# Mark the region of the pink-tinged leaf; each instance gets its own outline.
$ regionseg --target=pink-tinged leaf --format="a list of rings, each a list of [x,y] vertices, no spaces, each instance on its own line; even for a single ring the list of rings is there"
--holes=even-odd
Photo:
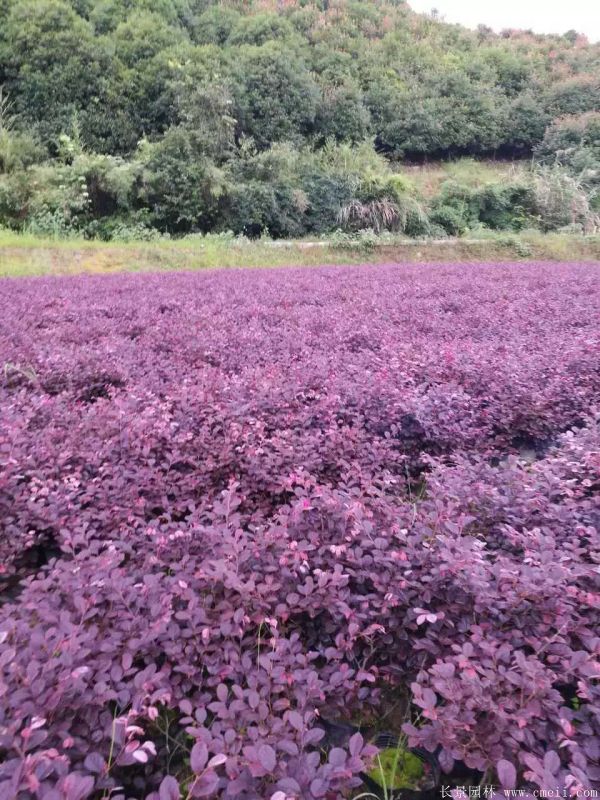
[[[73,679],[77,679],[81,678],[90,673],[90,667],[82,666],[75,669],[71,672],[71,676]]]
[[[136,739],[131,739],[125,746],[124,750],[126,754],[131,754],[141,746],[141,743]],[[144,731],[139,731],[142,732]]]
[[[576,731],[574,727],[571,722],[563,718],[560,721],[562,729],[566,736],[571,737],[575,736]]]
[[[153,741],[149,740],[148,740],[143,743],[142,747],[145,751],[153,756],[156,756],[157,750],[156,752],[156,747]]]
[[[167,776],[162,781],[159,788],[159,800],[180,800],[181,794],[178,781],[172,776]]]
[[[516,787],[517,773],[513,764],[505,759],[502,759],[497,762],[496,767],[499,781],[503,789],[513,789]]]
[[[205,743],[201,742],[197,742],[192,748],[190,755],[190,765],[193,772],[197,774],[203,772],[208,760],[208,749]]]

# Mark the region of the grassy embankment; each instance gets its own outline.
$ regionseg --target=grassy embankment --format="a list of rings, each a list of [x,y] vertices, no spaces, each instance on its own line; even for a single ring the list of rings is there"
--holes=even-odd
[[[473,238],[421,241],[390,237],[378,243],[368,240],[364,242],[276,242],[265,240],[252,241],[213,237],[189,237],[177,240],[161,240],[150,242],[103,242],[72,239],[64,240],[42,239],[3,231],[0,235],[0,277],[7,277],[129,271],[217,268],[221,267],[306,266],[325,264],[394,262],[528,260],[600,261],[600,236],[580,236],[569,234],[554,234],[488,235],[477,239]]]

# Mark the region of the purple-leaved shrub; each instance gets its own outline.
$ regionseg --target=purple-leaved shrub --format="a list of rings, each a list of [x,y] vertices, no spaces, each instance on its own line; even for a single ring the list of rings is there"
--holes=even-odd
[[[410,698],[412,716],[403,728],[411,744],[435,752],[447,773],[459,760],[505,788],[600,788],[600,430],[600,277],[596,265],[517,264],[246,271],[6,281],[0,285],[0,598],[0,798],[31,800],[226,798],[342,798],[357,793],[375,750],[359,733],[344,747],[325,748],[320,718],[378,716],[393,693]]]

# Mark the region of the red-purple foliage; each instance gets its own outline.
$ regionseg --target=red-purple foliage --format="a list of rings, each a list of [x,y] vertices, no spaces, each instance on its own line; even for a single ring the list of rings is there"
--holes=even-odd
[[[0,566],[4,600],[0,615],[0,797],[81,800],[85,798],[336,798],[349,795],[374,750],[359,736],[323,755],[319,717],[377,713],[382,695],[410,693],[415,714],[405,729],[412,744],[437,752],[445,770],[459,759],[508,786],[594,788],[600,784],[599,532],[600,273],[594,264],[346,268],[5,281],[0,285]]]

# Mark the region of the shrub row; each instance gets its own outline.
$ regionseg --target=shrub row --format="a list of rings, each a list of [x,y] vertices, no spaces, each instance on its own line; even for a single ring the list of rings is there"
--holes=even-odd
[[[508,788],[595,788],[599,783],[598,509],[599,475],[597,273],[587,265],[526,265],[351,268],[11,281],[3,285],[0,482],[1,556],[4,597],[0,617],[0,795],[44,800],[122,797],[340,798],[357,791],[375,749],[359,734],[343,747],[325,748],[321,718],[375,719],[397,701],[406,705],[404,732],[412,743],[435,753],[449,776],[458,761]]]

